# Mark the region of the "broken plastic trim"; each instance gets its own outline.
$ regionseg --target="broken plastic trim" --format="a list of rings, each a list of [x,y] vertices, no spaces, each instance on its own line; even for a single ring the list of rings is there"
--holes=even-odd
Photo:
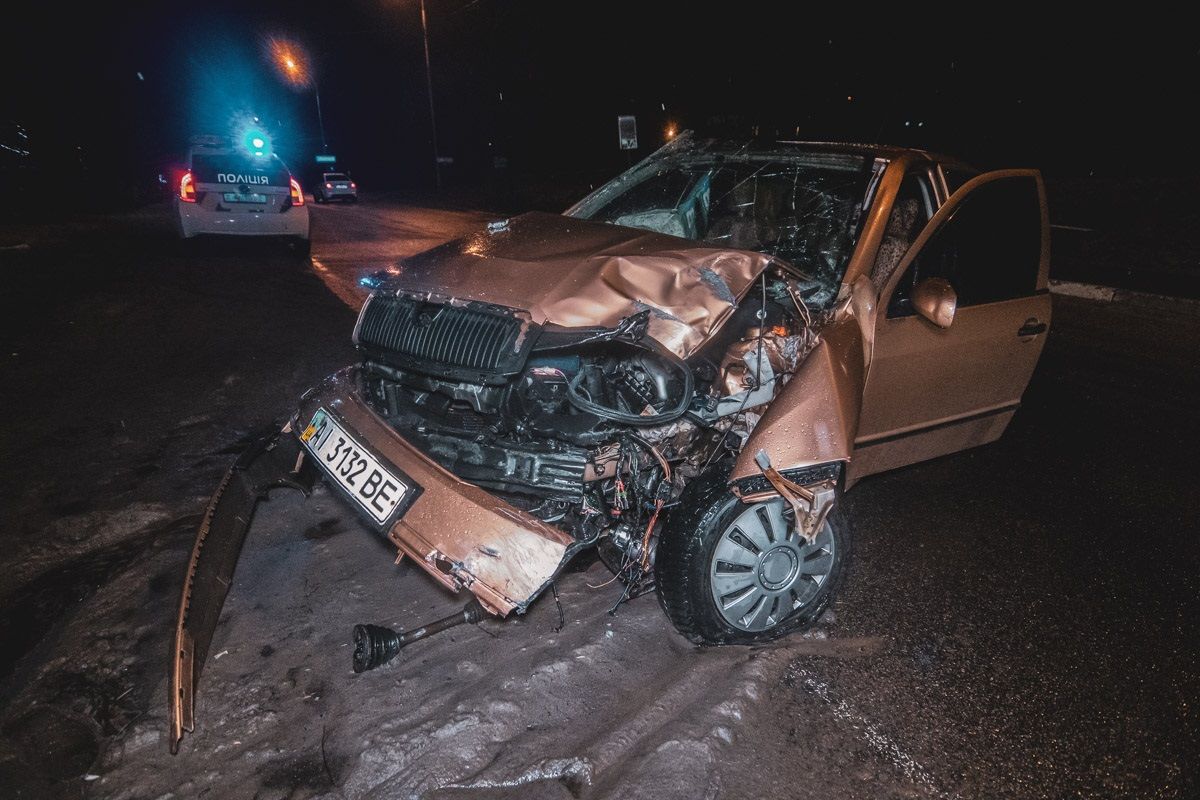
[[[476,300],[463,300],[426,293],[415,293],[378,289],[371,294],[361,311],[353,335],[355,346],[370,359],[403,369],[435,374],[442,378],[500,385],[521,370],[542,326],[530,322],[527,312]]]
[[[194,731],[194,699],[200,676],[256,505],[273,488],[288,487],[310,494],[316,472],[308,465],[298,440],[290,434],[290,424],[281,431],[257,439],[238,458],[226,473],[210,501],[198,531],[188,564],[181,595],[172,650],[169,683],[169,744],[171,753],[176,754],[183,733]]]
[[[792,482],[801,485],[807,485],[827,481],[838,481],[844,466],[844,462],[836,461],[823,464],[791,469],[780,470],[780,474]],[[770,482],[761,473],[740,479],[734,482],[735,492],[741,497],[746,497],[774,491]]]

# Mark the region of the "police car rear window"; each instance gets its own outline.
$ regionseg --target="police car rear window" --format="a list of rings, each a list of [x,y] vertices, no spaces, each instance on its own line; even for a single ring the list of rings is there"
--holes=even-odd
[[[233,186],[270,186],[287,187],[289,183],[289,172],[280,160],[274,156],[264,157],[247,157],[219,154],[195,154],[192,158],[192,172],[196,183],[227,184]]]

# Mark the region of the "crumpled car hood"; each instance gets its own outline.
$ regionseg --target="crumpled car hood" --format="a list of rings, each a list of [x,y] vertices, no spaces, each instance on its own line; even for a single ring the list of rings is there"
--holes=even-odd
[[[680,357],[687,358],[718,330],[772,258],[756,252],[705,247],[677,237],[535,211],[509,220],[507,226],[495,232],[483,230],[400,262],[382,289],[425,292],[526,310],[534,321],[571,327],[616,325],[621,319],[644,310],[650,310],[649,334]]]

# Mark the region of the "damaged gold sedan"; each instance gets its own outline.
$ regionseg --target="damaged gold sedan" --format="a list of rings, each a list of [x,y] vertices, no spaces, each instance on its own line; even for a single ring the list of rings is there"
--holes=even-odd
[[[839,498],[866,475],[993,441],[1005,431],[1038,359],[1050,317],[1047,214],[1041,177],[1029,169],[978,174],[959,162],[913,150],[851,145],[699,140],[686,134],[560,215],[527,213],[420,254],[379,275],[353,332],[362,359],[307,393],[283,432],[243,455],[223,481],[197,536],[180,605],[171,670],[171,747],[193,726],[194,691],[257,499],[275,486],[308,489],[319,476],[372,526],[444,587],[473,595],[464,612],[408,632],[357,626],[353,668],[372,669],[411,641],[482,615],[523,613],[577,554],[594,548],[621,581],[622,599],[653,589],[676,630],[697,644],[732,644],[765,641],[810,625],[828,605],[844,571],[850,536]]]

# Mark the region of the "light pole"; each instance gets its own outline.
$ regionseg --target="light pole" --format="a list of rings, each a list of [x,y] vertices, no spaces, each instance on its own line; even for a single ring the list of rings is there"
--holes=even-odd
[[[440,164],[432,79],[430,55],[430,48],[425,4],[425,0],[419,0],[420,17],[423,35],[424,51],[428,100],[431,122],[432,145],[434,158],[436,191],[441,193]]]
[[[318,85],[314,77],[312,82],[313,86],[318,116],[319,127],[321,136],[322,148],[323,153],[328,151],[321,107]]]
[[[269,46],[272,59],[287,81],[295,87],[312,87],[314,92],[323,152],[328,151],[318,86],[315,76],[315,70],[311,68],[305,52],[295,43],[280,39],[270,39]]]

